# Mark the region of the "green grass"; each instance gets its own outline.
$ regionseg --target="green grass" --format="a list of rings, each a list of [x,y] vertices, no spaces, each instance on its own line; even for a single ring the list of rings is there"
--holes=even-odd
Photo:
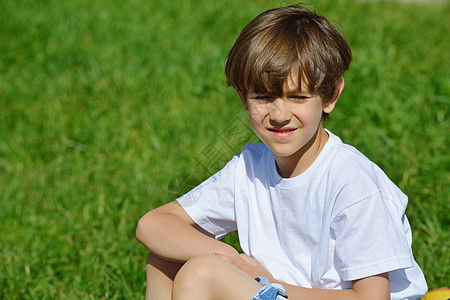
[[[225,57],[242,27],[261,11],[279,5],[281,1],[177,1],[57,1],[5,0],[0,3],[0,281],[0,299],[78,298],[83,299],[142,298],[145,285],[144,269],[146,250],[134,238],[135,225],[140,216],[203,180],[226,162],[222,156],[212,161],[210,149],[218,149],[219,154],[229,157],[247,141],[256,139],[248,128],[238,99],[232,90],[226,87],[223,72]],[[346,89],[326,126],[359,149],[382,167],[410,198],[407,212],[413,229],[415,257],[425,272],[430,288],[449,285],[449,197],[448,108],[450,101],[449,42],[448,35],[450,6],[448,2],[441,4],[401,4],[390,2],[323,1],[312,2],[318,11],[339,23],[353,51],[354,61],[346,76]],[[231,127],[239,134],[224,142]],[[227,241],[236,246],[236,236],[228,236]]]

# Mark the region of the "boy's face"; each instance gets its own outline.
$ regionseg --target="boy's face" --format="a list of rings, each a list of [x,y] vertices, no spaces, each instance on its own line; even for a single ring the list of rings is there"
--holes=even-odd
[[[294,74],[288,77],[283,89],[284,95],[280,97],[249,91],[247,94],[247,99],[245,107],[248,113],[253,130],[257,135],[271,150],[276,158],[287,157],[291,156],[306,148],[305,146],[314,144],[314,139],[319,129],[322,129],[322,112],[330,113],[334,106],[335,101],[323,107],[322,99],[320,96],[309,93],[306,85],[303,79],[301,93],[298,87],[298,75]]]

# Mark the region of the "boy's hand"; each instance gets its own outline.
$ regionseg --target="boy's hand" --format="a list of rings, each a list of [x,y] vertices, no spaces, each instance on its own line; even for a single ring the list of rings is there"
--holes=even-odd
[[[274,282],[275,280],[269,272],[262,265],[259,261],[244,254],[240,254],[240,260],[232,257],[217,253],[213,255],[215,255],[227,261],[241,270],[253,278],[260,276],[268,278],[269,282]]]

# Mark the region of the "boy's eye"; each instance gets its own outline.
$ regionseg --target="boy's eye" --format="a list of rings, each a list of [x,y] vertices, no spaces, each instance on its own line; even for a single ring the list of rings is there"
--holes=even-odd
[[[251,100],[259,102],[270,102],[274,101],[277,97],[273,97],[275,96],[260,94],[262,95],[254,95],[249,97]],[[293,102],[297,102],[299,103],[304,102],[311,98],[311,96],[307,95],[288,95],[290,96],[285,96],[285,99]]]
[[[288,97],[291,101],[298,102],[303,102],[309,99],[311,97],[305,96],[297,95],[293,95]]]

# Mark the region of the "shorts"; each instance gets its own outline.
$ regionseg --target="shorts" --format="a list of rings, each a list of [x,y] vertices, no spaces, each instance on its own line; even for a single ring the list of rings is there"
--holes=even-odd
[[[251,299],[254,300],[283,300],[288,299],[287,293],[285,288],[280,284],[275,283],[269,284],[267,278],[263,277],[258,277],[254,279],[265,285],[257,292],[257,294]]]

